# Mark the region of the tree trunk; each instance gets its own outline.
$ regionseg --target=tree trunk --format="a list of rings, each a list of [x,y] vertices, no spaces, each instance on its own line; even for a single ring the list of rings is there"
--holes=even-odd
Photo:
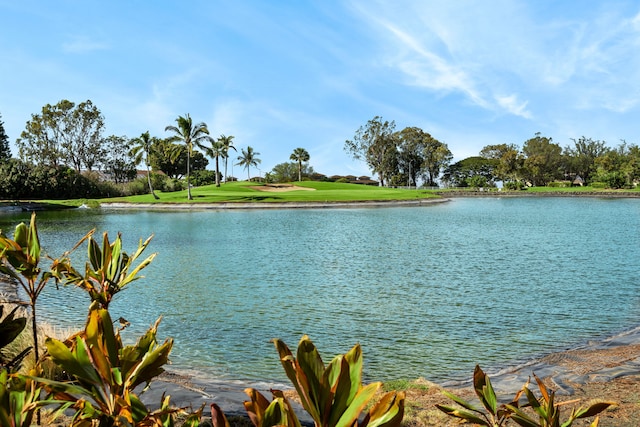
[[[215,179],[216,187],[220,187],[219,172],[219,158],[217,155],[215,158],[216,162]]]
[[[191,190],[190,177],[190,153],[188,148],[187,151],[187,174],[186,179],[187,177],[188,196],[188,200],[192,200]]]
[[[158,200],[159,198],[155,193],[151,182],[149,165],[147,163],[147,173],[148,183],[150,190],[151,194],[153,195],[154,199]]]

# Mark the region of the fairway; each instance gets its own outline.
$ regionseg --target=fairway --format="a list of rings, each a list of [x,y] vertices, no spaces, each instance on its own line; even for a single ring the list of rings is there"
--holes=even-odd
[[[225,183],[218,187],[211,185],[199,187],[192,187],[193,200],[188,200],[186,190],[177,192],[166,193],[156,192],[160,198],[156,201],[151,194],[116,198],[100,199],[99,203],[142,203],[146,204],[211,203],[286,203],[290,202],[305,203],[357,202],[372,201],[401,201],[440,198],[429,191],[417,189],[402,189],[343,183],[335,183],[307,181],[291,183],[292,188],[283,187],[281,184],[270,186],[252,182],[242,181]]]

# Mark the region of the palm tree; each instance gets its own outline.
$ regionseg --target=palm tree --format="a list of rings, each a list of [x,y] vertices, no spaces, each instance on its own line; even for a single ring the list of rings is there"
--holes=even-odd
[[[257,165],[261,162],[260,158],[255,157],[261,153],[254,152],[252,147],[248,146],[246,150],[245,149],[241,149],[242,155],[237,158],[238,161],[237,165],[240,165],[247,169],[248,173],[248,180],[250,180],[250,167],[253,166],[257,167]]]
[[[140,164],[144,160],[146,166],[148,183],[149,188],[151,193],[156,200],[160,198],[155,194],[152,185],[150,175],[150,166],[149,157],[153,141],[150,136],[149,131],[147,131],[139,137],[132,140],[133,146],[131,149],[131,155],[134,156],[134,160],[136,165]]]
[[[194,125],[190,116],[187,113],[185,117],[179,116],[176,120],[178,126],[168,126],[164,129],[175,134],[168,138],[168,142],[183,142],[187,149],[187,163],[186,174],[188,193],[188,200],[192,200],[190,178],[190,158],[192,154],[194,144],[200,145],[201,142],[209,138],[209,131],[206,124],[203,121]]]
[[[224,145],[219,140],[215,140],[211,138],[206,139],[211,143],[211,146],[209,147],[198,144],[198,146],[204,150],[206,155],[211,158],[215,160],[215,183],[216,187],[220,187],[219,170],[219,157],[224,157],[226,160],[226,154],[224,149]]]
[[[305,162],[309,161],[310,157],[310,156],[306,149],[302,148],[296,148],[293,152],[290,157],[290,160],[296,161],[298,164],[298,177],[299,177],[298,181],[302,181],[301,177],[302,163]]]
[[[233,146],[233,142],[234,136],[230,135],[231,136],[225,136],[223,133],[218,139],[218,141],[222,143],[224,147],[224,151],[225,155],[223,156],[225,160],[225,166],[224,181],[226,184],[227,180],[227,166],[229,154],[229,150],[232,149],[237,152],[236,148]]]

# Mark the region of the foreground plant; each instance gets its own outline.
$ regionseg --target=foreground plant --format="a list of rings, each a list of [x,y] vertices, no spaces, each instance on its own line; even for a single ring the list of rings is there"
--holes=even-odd
[[[539,400],[528,387],[530,382],[527,382],[510,403],[498,405],[497,398],[488,376],[482,371],[480,367],[476,366],[473,379],[475,392],[483,406],[484,410],[446,391],[442,392],[463,408],[463,409],[445,405],[436,405],[436,407],[448,415],[476,425],[495,427],[507,425],[509,419],[524,427],[570,427],[576,419],[586,418],[595,416],[616,403],[613,402],[600,402],[593,404],[586,408],[574,408],[566,421],[560,421],[562,403],[554,403],[555,392],[550,392],[540,379],[534,374],[541,396]],[[522,406],[519,405],[519,401],[523,394],[527,397],[528,403]],[[533,416],[524,411],[523,408],[531,408],[535,415]],[[590,426],[597,427],[599,421],[597,417]]]
[[[108,311],[99,307],[98,302],[92,302],[85,329],[65,342],[50,338],[45,341],[50,359],[64,370],[73,380],[68,382],[40,379],[52,398],[59,402],[59,414],[69,409],[76,410],[71,422],[71,426],[93,426],[92,422],[97,421],[99,426],[129,426],[170,425],[169,419],[180,410],[169,407],[168,397],[159,411],[152,412],[141,402],[134,390],[138,385],[145,384],[145,391],[151,380],[165,371],[162,367],[167,363],[173,342],[170,338],[160,345],[156,341],[157,329],[160,319],[139,339],[135,345],[123,346],[119,331],[115,329]]]
[[[561,423],[560,418],[560,411],[561,403],[555,403],[555,391],[550,392],[541,380],[534,373],[534,376],[541,396],[539,400],[528,387],[528,381],[522,389],[528,401],[528,406],[532,408],[537,418],[537,419],[529,415],[516,406],[507,404],[507,408],[512,412],[511,418],[520,425],[526,427],[570,427],[576,419],[581,419],[595,416],[616,403],[612,402],[598,402],[593,404],[586,408],[581,407],[572,409],[568,419]],[[597,427],[599,423],[599,419],[597,416],[594,421],[589,425],[592,427]]]
[[[478,425],[493,427],[501,426],[505,425],[512,413],[506,405],[498,405],[497,397],[491,383],[490,379],[478,365],[476,365],[473,377],[473,382],[474,390],[481,403],[483,408],[478,407],[445,390],[443,393],[464,409],[445,405],[436,404],[436,407],[448,415]],[[517,402],[520,396],[519,392],[512,403],[517,406]]]
[[[121,234],[117,234],[116,240],[110,243],[108,233],[104,232],[101,246],[92,236],[88,236],[88,262],[85,267],[85,273],[81,274],[68,263],[64,264],[59,263],[56,270],[56,278],[60,280],[65,284],[72,284],[85,290],[89,295],[92,301],[98,302],[102,308],[108,308],[115,294],[119,292],[132,282],[140,278],[139,272],[150,264],[157,254],[153,253],[134,267],[134,263],[142,254],[150,243],[152,236],[144,241],[140,240],[137,250],[131,255],[123,251]]]
[[[347,354],[337,356],[325,367],[317,349],[306,334],[299,342],[296,358],[283,341],[276,339],[274,343],[280,356],[281,363],[299,395],[303,407],[313,420],[316,427],[398,427],[403,419],[405,397],[403,392],[389,392],[371,407],[364,417],[360,417],[364,409],[370,405],[376,393],[383,386],[379,381],[365,386],[361,383],[363,360],[361,348],[358,343]],[[246,389],[251,401],[245,403],[245,407],[254,426],[261,427],[280,425],[299,427],[300,423],[290,404],[282,392],[278,390],[272,390],[273,398],[271,402],[255,389]],[[222,411],[214,404],[212,408],[212,419],[216,427],[229,427]]]
[[[43,391],[42,387],[37,380],[20,374],[10,373],[5,369],[0,369],[0,425],[4,427],[28,427],[32,425],[34,416],[39,408],[51,402],[40,399]]]
[[[26,326],[27,319],[23,317],[16,318],[15,315],[20,306],[16,306],[7,316],[3,318],[4,305],[0,305],[0,329],[0,370],[5,369],[9,371],[13,371],[17,368],[24,357],[31,351],[31,347],[24,349],[14,356],[10,358],[5,354],[7,346],[13,342],[22,332]]]
[[[33,213],[28,227],[24,222],[17,225],[12,239],[0,233],[0,272],[9,276],[18,282],[28,297],[31,311],[32,328],[35,360],[39,359],[36,307],[37,299],[52,276],[50,272],[43,272],[39,265],[41,248],[37,230],[35,213]]]

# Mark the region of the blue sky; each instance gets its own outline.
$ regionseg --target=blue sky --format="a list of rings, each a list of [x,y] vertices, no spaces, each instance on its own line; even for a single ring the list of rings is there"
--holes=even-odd
[[[344,140],[351,139],[358,128],[376,115],[396,122],[396,130],[416,125],[448,145],[456,160],[475,155],[487,144],[522,143],[539,131],[564,147],[583,135],[615,146],[622,140],[640,144],[640,1],[462,0],[450,1],[412,0],[338,0],[316,1],[288,0],[65,1],[0,0],[0,115],[12,144],[24,129],[26,121],[43,106],[67,99],[77,103],[90,99],[105,115],[107,135],[137,136],[148,130],[161,138],[178,115],[190,114],[194,120],[206,122],[213,136],[234,134],[236,148],[251,146],[260,154],[262,175],[287,159],[296,146],[308,149],[314,170],[329,175],[371,175],[365,163],[351,159],[343,150]]]

